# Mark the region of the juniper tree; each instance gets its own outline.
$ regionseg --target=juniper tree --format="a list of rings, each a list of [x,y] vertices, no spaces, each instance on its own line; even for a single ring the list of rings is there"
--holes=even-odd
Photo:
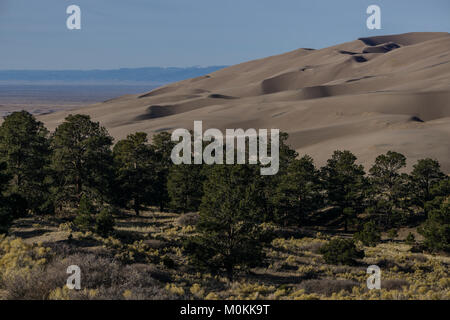
[[[116,178],[115,198],[118,203],[125,207],[131,206],[138,216],[142,205],[150,205],[152,198],[156,180],[155,171],[155,165],[153,162],[153,152],[151,148],[147,143],[147,133],[139,132],[134,134],[129,135],[126,139],[118,141],[113,150]]]
[[[48,169],[50,152],[49,148],[48,131],[41,122],[37,121],[34,116],[25,111],[21,111],[12,113],[5,118],[3,123],[0,127],[0,161],[4,161],[7,165],[7,172],[12,176],[9,192],[19,195],[25,199],[29,210],[35,213],[50,213],[51,207],[49,204],[49,182],[46,178],[48,174]]]
[[[55,189],[55,195],[60,204],[65,203],[78,203],[83,193],[88,193],[91,197],[95,197],[100,201],[105,201],[110,190],[112,174],[112,156],[111,147],[113,139],[108,133],[106,129],[97,122],[93,122],[88,115],[69,115],[62,124],[57,127],[51,139],[52,155],[52,167],[54,171]]]

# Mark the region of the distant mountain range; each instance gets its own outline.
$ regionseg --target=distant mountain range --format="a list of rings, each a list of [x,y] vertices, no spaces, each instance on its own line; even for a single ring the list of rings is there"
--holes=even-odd
[[[412,33],[364,38],[317,50],[301,49],[282,54],[235,65],[203,76],[174,83],[147,92],[124,96],[102,103],[69,111],[73,114],[81,113],[90,115],[95,121],[100,121],[116,139],[123,139],[130,133],[142,131],[152,135],[157,132],[174,130],[178,128],[192,129],[194,121],[203,120],[203,129],[216,128],[223,132],[230,128],[274,128],[289,133],[288,143],[301,155],[309,154],[318,166],[325,165],[335,150],[350,150],[367,169],[371,167],[376,157],[390,150],[404,154],[408,158],[407,169],[411,169],[417,160],[429,157],[439,161],[445,174],[450,172],[450,33]],[[39,116],[49,129],[54,130],[70,112],[64,111]]]
[[[135,82],[157,84],[163,84],[201,76],[224,68],[227,66],[210,66],[206,67],[156,67],[134,68],[125,68],[109,70],[0,70],[0,82],[5,83],[33,83],[37,82],[54,83],[66,82],[71,83],[110,83]]]

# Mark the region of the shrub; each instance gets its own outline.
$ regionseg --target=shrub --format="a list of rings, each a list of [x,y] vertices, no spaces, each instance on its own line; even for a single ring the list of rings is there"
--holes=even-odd
[[[361,231],[358,232],[354,234],[355,241],[356,240],[357,240],[361,241],[364,245],[369,246],[376,246],[381,240],[381,236],[374,222],[370,221],[370,222],[366,223]]]
[[[96,213],[95,212],[95,209],[91,201],[84,195],[83,195],[80,200],[77,212],[77,216],[74,221],[74,224],[78,227],[83,230],[88,230],[92,223],[92,214]]]
[[[393,240],[394,239],[398,237],[398,233],[396,229],[392,228],[394,229],[390,229],[388,232],[388,234],[389,238]]]
[[[164,255],[161,259],[162,264],[166,267],[170,269],[175,267],[175,264],[174,260],[169,257],[170,256]]]
[[[176,223],[181,226],[194,226],[198,223],[199,219],[199,214],[194,212],[190,212],[192,213],[187,213],[182,215],[178,218],[176,219]]]
[[[321,294],[329,296],[333,293],[338,293],[343,290],[351,293],[353,287],[360,285],[357,282],[350,280],[319,279],[312,279],[310,280],[306,280],[302,282],[299,287],[300,289],[304,289],[307,294],[314,293]]]
[[[381,287],[382,289],[391,290],[402,290],[403,287],[409,287],[409,282],[405,280],[401,279],[387,279],[385,280],[381,280]]]
[[[415,238],[413,234],[410,231],[405,240],[406,245],[407,244],[409,245],[413,245],[417,242],[415,242]]]
[[[106,209],[103,209],[96,217],[95,228],[97,233],[103,237],[105,237],[109,235],[114,229],[114,219],[110,212]]]
[[[354,241],[350,239],[334,239],[322,247],[319,251],[322,255],[326,263],[331,264],[336,264],[355,265],[355,259],[360,259],[364,257],[364,251],[358,250],[355,245]]]

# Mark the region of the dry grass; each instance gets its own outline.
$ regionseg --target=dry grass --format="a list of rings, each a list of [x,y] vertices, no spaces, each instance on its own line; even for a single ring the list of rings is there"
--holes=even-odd
[[[249,274],[241,274],[232,284],[224,276],[197,272],[190,264],[182,249],[183,240],[195,233],[196,214],[182,215],[168,213],[146,212],[139,217],[126,213],[117,217],[114,235],[106,239],[91,232],[81,232],[74,230],[67,218],[43,218],[27,217],[16,222],[9,237],[2,240],[0,250],[0,299],[450,299],[450,257],[410,252],[411,246],[399,241],[385,241],[375,247],[363,247],[366,257],[356,266],[338,266],[325,264],[318,249],[330,239],[330,235],[309,229],[306,237],[290,232],[278,231],[280,237],[273,240],[267,251],[267,266],[253,269]],[[366,286],[366,267],[372,264],[380,265],[382,272],[382,290],[368,290]],[[82,290],[69,290],[65,285],[67,277],[66,268],[72,264],[79,265],[82,271]]]

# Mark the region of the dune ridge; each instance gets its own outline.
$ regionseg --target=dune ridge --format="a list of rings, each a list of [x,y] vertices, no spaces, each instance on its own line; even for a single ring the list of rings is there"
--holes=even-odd
[[[211,127],[223,130],[227,128],[277,128],[290,134],[289,142],[299,153],[312,155],[318,165],[323,165],[335,149],[348,149],[355,153],[366,168],[372,164],[376,156],[389,150],[394,150],[407,155],[409,169],[419,158],[430,157],[439,160],[445,172],[450,173],[450,33],[408,33],[404,34],[364,38],[318,50],[300,49],[279,55],[235,65],[204,76],[175,83],[138,95],[130,95],[68,112],[59,112],[38,117],[52,130],[70,113],[85,113],[105,125],[116,139],[120,139],[133,132],[142,131],[152,134],[177,128],[192,129],[194,120],[203,120],[204,129]]]

